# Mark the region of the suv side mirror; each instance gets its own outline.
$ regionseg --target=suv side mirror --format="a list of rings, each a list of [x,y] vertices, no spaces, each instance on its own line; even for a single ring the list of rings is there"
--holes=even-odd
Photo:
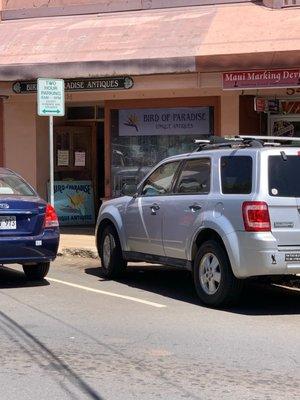
[[[125,196],[132,196],[136,194],[137,192],[137,185],[135,184],[126,184],[128,183],[124,184],[121,190],[121,194]]]

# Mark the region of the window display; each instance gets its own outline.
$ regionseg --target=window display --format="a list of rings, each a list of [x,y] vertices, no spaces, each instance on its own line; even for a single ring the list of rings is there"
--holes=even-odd
[[[155,165],[164,158],[182,153],[190,152],[195,150],[194,139],[212,134],[213,130],[213,107],[189,107],[191,108],[167,109],[159,109],[154,114],[154,110],[142,109],[133,112],[133,110],[112,110],[111,115],[112,126],[111,133],[112,157],[112,196],[117,197],[121,195],[122,187],[126,184],[138,184],[142,179],[151,169]],[[171,122],[174,118],[182,120],[180,124],[177,122],[172,129],[164,129],[159,121],[162,119],[169,119]],[[151,124],[156,134],[150,134],[149,127]],[[130,122],[126,115],[126,111],[131,117]],[[143,119],[144,123],[140,122]],[[197,132],[197,125],[199,129]]]

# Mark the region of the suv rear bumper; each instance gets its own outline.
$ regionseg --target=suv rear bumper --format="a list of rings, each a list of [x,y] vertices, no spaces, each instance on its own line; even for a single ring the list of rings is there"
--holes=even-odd
[[[300,273],[300,247],[278,249],[276,240],[270,232],[259,233],[243,232],[235,232],[227,236],[227,239],[231,246],[231,254],[229,254],[230,259],[235,276],[241,278],[266,275],[291,275]],[[235,243],[234,249],[231,244]]]
[[[45,230],[42,235],[25,237],[0,237],[0,263],[5,264],[11,264],[15,263],[22,264],[26,264],[52,261],[56,258],[59,242],[59,228],[54,228]]]

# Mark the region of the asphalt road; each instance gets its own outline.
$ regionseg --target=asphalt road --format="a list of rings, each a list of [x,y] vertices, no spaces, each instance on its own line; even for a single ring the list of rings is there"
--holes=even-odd
[[[97,260],[58,258],[46,280],[39,285],[26,281],[24,275],[16,269],[5,268],[0,270],[0,341],[1,361],[0,378],[0,400],[22,400],[107,399],[111,400],[152,399],[204,399],[250,399],[291,400],[300,398],[300,290],[258,285],[247,287],[238,307],[224,311],[205,308],[197,300],[189,274],[185,272],[135,266],[118,282],[101,280]]]

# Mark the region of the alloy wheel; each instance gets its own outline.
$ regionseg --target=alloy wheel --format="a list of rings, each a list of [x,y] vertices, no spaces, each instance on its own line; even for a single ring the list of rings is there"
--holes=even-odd
[[[200,284],[205,293],[209,295],[214,295],[217,291],[219,287],[221,280],[221,273],[220,264],[218,258],[212,253],[208,253],[203,256],[200,262],[199,271]]]
[[[104,268],[108,269],[110,262],[112,253],[115,247],[116,246],[114,236],[113,238],[112,234],[108,233],[105,237],[103,243],[103,263]]]

